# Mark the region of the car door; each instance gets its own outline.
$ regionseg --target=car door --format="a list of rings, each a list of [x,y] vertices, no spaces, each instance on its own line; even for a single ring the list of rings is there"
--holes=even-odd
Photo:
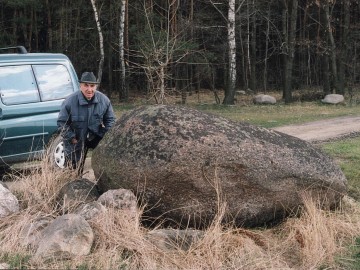
[[[0,163],[10,163],[23,161],[40,155],[43,151],[45,146],[57,129],[56,123],[59,110],[62,102],[65,97],[74,91],[74,88],[69,73],[64,65],[58,64],[51,65],[24,65],[0,67],[0,98],[1,102],[0,125]]]

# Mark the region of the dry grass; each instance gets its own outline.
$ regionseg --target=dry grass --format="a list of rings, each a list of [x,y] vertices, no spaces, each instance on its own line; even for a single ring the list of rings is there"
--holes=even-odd
[[[5,243],[9,250],[16,251],[20,248],[18,244],[19,240],[17,237],[22,228],[31,221],[41,216],[53,216],[58,215],[54,211],[56,202],[55,197],[58,192],[64,184],[75,177],[75,173],[67,170],[54,170],[46,160],[43,160],[39,166],[34,167],[30,173],[19,171],[7,177],[8,182],[7,183],[8,187],[17,198],[19,202],[21,210],[21,212],[5,218],[0,219],[1,243],[0,241],[1,250]]]
[[[142,212],[140,208],[137,217],[129,217],[123,211],[111,209],[89,222],[95,233],[95,242],[90,255],[77,258],[69,261],[35,262],[31,260],[19,260],[12,266],[19,268],[73,269],[77,268],[86,269],[305,269],[314,269],[325,268],[338,269],[339,265],[337,258],[346,257],[349,246],[359,234],[360,226],[360,207],[358,203],[345,197],[342,206],[336,211],[332,212],[319,209],[317,201],[304,194],[304,209],[299,218],[290,218],[280,225],[274,228],[250,229],[235,228],[221,224],[225,204],[219,200],[219,207],[218,214],[209,228],[205,230],[203,238],[195,243],[186,251],[175,245],[171,250],[164,250],[151,243],[146,236],[151,229],[143,227],[139,221]],[[60,213],[55,211],[55,196],[64,184],[75,177],[70,171],[54,171],[44,162],[41,167],[27,175],[14,176],[14,183],[9,187],[20,200],[22,210],[18,213],[0,220],[0,262],[6,262],[17,256],[21,258],[30,258],[35,251],[22,246],[20,236],[25,226],[40,216],[49,216],[54,217]],[[221,191],[218,198],[221,200]]]
[[[343,206],[335,212],[326,211],[319,209],[319,203],[306,194],[303,197],[304,207],[304,211],[299,219],[290,219],[284,224],[283,229],[286,236],[286,242],[297,247],[297,253],[300,259],[301,265],[300,269],[318,269],[325,266],[335,268],[337,263],[335,258],[343,256],[347,250],[346,248],[359,234],[360,222],[358,214],[359,208],[358,203],[352,202],[350,198],[346,197],[343,201]]]

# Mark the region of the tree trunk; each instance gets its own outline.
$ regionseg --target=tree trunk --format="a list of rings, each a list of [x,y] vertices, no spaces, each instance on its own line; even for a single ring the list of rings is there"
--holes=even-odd
[[[65,32],[64,29],[65,20],[63,19],[62,18],[59,22],[60,26],[59,27],[59,38],[58,36],[59,44],[59,48],[63,49],[63,38],[64,34],[63,33]],[[62,3],[60,11],[60,17],[63,18],[65,17],[65,0],[63,0]]]
[[[37,13],[35,10],[34,15],[34,33],[35,39],[34,37],[35,45],[35,49],[37,53],[39,50],[39,31],[37,25]]]
[[[242,81],[243,86],[244,84],[245,89],[249,89],[248,88],[247,71],[246,64],[247,63],[245,50],[244,49],[245,45],[244,47],[243,37],[242,30],[241,24],[238,28],[239,30],[239,34],[237,35],[241,38],[240,39],[238,44],[240,44],[240,48],[241,54],[240,52],[241,62],[241,67],[242,73],[241,71]]]
[[[325,25],[326,31],[330,45],[330,63],[332,74],[332,79],[334,88],[336,93],[341,93],[339,86],[338,77],[337,65],[336,46],[333,34],[332,33],[332,29],[330,21],[330,16],[329,5],[328,0],[322,0],[322,5],[324,13]]]
[[[53,48],[53,37],[52,28],[51,11],[50,7],[49,0],[46,0],[47,19],[47,40],[48,48],[51,52]]]
[[[254,12],[252,12],[251,23],[252,27],[251,32],[251,44],[250,42],[251,48],[251,56],[250,75],[250,89],[256,93],[257,92],[256,81],[257,77],[256,70],[256,37],[257,33],[256,28],[257,28],[256,21],[256,13]],[[255,4],[253,0],[252,6],[254,7]]]
[[[181,102],[182,104],[186,104],[187,94],[187,68],[185,63],[179,63],[176,67],[176,75],[175,86],[177,94],[179,91],[181,94]]]
[[[289,16],[289,26],[285,25],[287,21],[287,15],[283,26],[286,29],[283,29],[285,46],[288,46],[284,56],[284,75],[283,96],[286,104],[292,102],[292,80],[293,64],[295,47],[295,43],[296,33],[295,35],[296,27],[298,0],[292,0],[291,5],[291,9],[287,7],[287,2],[288,1],[284,0],[284,10]]]
[[[287,65],[288,57],[287,58],[288,52],[288,45],[289,41],[288,28],[288,10],[287,1],[283,0],[282,5],[283,3],[282,14],[282,41],[283,47],[282,52],[283,66],[283,99],[285,99],[288,94],[287,93],[289,86],[288,87],[287,72],[286,74],[287,69]]]
[[[267,17],[267,22],[265,40],[265,51],[264,62],[263,81],[263,90],[265,94],[267,91],[268,72],[268,65],[267,67],[268,57],[269,40],[270,26],[270,2],[268,2]]]
[[[194,0],[190,0],[189,14],[190,32],[190,40],[193,40],[194,36],[194,26],[193,22],[194,14]],[[193,83],[194,77],[194,68],[192,64],[191,63],[188,67],[189,89],[189,94],[192,95],[193,93]]]
[[[250,89],[251,85],[250,79],[251,75],[251,66],[250,47],[250,14],[249,1],[246,1],[247,5],[246,6],[246,21],[247,19],[246,28],[246,37],[245,42],[246,46],[245,51],[246,49],[246,65],[245,69],[246,77],[246,89]]]
[[[80,17],[81,11],[79,8],[76,13],[75,26],[74,32],[75,46],[78,47],[78,42],[80,34],[79,27],[80,23],[81,25]]]
[[[17,44],[17,38],[18,38],[16,34],[17,32],[17,27],[18,27],[16,23],[16,19],[19,14],[18,10],[16,8],[14,11],[12,23],[12,33],[11,37],[12,41],[12,44]]]
[[[323,75],[323,91],[325,95],[330,94],[331,92],[330,81],[329,64],[329,58],[327,54],[328,53],[324,53],[322,57]]]
[[[167,2],[169,2],[168,13],[168,22],[170,25],[169,27],[170,37],[175,37],[177,33],[177,12],[179,4],[178,0],[171,0]]]
[[[338,79],[339,83],[339,94],[344,94],[345,90],[345,77],[346,71],[345,73],[346,66],[345,68],[345,63],[349,63],[348,54],[350,50],[349,45],[349,38],[350,16],[350,1],[345,1],[341,3],[343,3],[344,11],[344,15],[342,31],[341,36],[341,47],[339,63]]]
[[[234,100],[236,83],[236,51],[235,28],[235,0],[229,0],[228,17],[228,42],[229,50],[228,54],[229,60],[229,65],[228,69],[229,69],[228,85],[225,92],[225,96],[223,102],[223,104],[230,105],[234,104]]]
[[[127,101],[128,99],[128,91],[126,85],[126,71],[124,53],[124,43],[125,25],[126,9],[127,3],[126,5],[127,0],[122,0],[121,3],[121,8],[119,22],[120,22],[119,31],[119,51],[120,55],[119,59],[120,63],[120,73],[121,71],[120,79],[120,83],[119,100],[122,101]]]
[[[166,87],[165,80],[165,65],[160,65],[159,70],[159,88],[159,103],[162,104],[164,103],[165,99],[165,91]]]
[[[96,6],[96,0],[90,0],[92,4],[93,9],[98,32],[99,38],[100,55],[100,59],[98,67],[98,77],[97,79],[100,84],[101,82],[103,69],[104,61],[104,47],[103,36],[99,18]]]

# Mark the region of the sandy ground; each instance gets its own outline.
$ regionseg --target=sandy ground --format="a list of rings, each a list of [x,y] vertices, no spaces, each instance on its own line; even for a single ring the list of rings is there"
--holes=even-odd
[[[275,128],[273,129],[299,138],[311,142],[316,142],[329,141],[338,139],[348,137],[360,136],[360,117],[351,117],[342,117],[325,120],[316,121],[298,125],[292,125],[281,127]]]

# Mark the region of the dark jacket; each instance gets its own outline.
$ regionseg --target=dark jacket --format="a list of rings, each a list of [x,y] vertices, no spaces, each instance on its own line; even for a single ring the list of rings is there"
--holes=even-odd
[[[81,91],[78,91],[67,97],[62,104],[57,123],[60,133],[61,133],[65,143],[65,148],[72,138],[76,138],[80,143],[84,143],[88,134],[102,138],[105,134],[115,122],[115,118],[112,106],[110,100],[103,93],[96,91],[94,97],[90,102],[86,100]]]

